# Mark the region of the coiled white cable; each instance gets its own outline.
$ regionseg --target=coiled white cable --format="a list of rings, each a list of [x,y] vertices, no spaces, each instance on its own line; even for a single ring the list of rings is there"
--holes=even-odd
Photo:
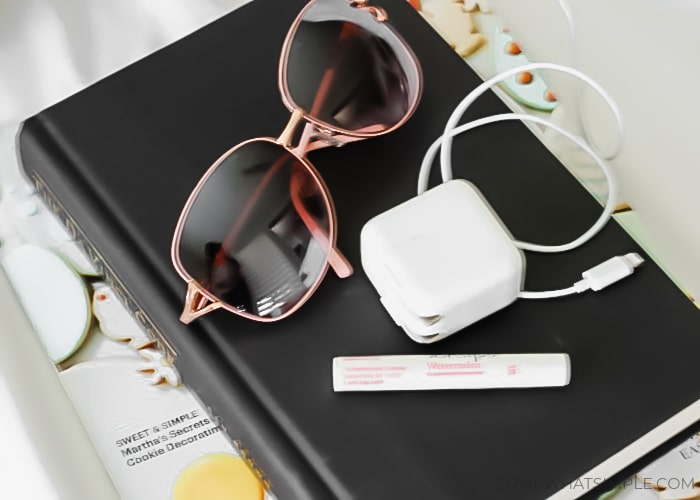
[[[440,163],[443,182],[447,182],[453,178],[451,151],[454,136],[475,128],[496,122],[516,120],[535,123],[551,128],[571,141],[588,154],[602,170],[608,183],[608,196],[602,213],[590,228],[577,238],[567,243],[555,245],[544,245],[516,240],[512,242],[520,249],[539,252],[553,253],[571,250],[588,241],[602,229],[612,215],[616,203],[618,186],[614,173],[603,157],[599,154],[582,138],[564,129],[555,123],[535,115],[519,113],[507,113],[489,116],[471,121],[462,125],[458,125],[462,116],[475,100],[490,88],[507,78],[522,72],[541,69],[558,71],[569,74],[583,81],[596,91],[605,101],[611,110],[615,118],[620,139],[614,151],[608,158],[614,158],[621,151],[624,132],[622,116],[616,103],[606,90],[597,82],[577,69],[553,63],[536,62],[509,69],[485,81],[470,92],[457,106],[446,123],[444,133],[428,149],[423,159],[419,173],[418,190],[419,195],[428,189],[429,174],[438,149],[440,149]],[[570,287],[565,289],[539,292],[522,291],[520,297],[525,298],[546,298],[566,295],[583,291],[580,287]]]

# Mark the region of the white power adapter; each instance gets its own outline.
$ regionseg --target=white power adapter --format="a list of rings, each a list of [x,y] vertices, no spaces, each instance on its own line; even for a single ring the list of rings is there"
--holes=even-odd
[[[450,115],[443,134],[429,147],[422,162],[418,178],[418,196],[370,220],[361,232],[362,264],[367,275],[379,293],[382,302],[394,320],[415,342],[426,343],[438,341],[508,305],[516,299],[545,299],[580,293],[587,290],[598,291],[632,274],[645,260],[637,253],[615,256],[585,271],[581,279],[569,287],[556,290],[522,291],[525,263],[521,250],[551,253],[571,250],[585,243],[602,229],[614,211],[617,189],[615,175],[604,159],[581,138],[550,121],[535,115],[516,113],[491,115],[459,125],[462,116],[476,99],[494,85],[521,72],[543,69],[563,72],[582,80],[603,98],[615,117],[620,139],[623,135],[622,117],[615,102],[600,84],[578,70],[556,64],[538,62],[512,68],[492,77],[470,91]],[[515,240],[477,189],[466,181],[452,180],[451,149],[453,137],[466,131],[492,123],[513,120],[535,123],[554,130],[579,147],[600,167],[608,183],[608,199],[600,216],[586,232],[570,242],[556,245],[544,245]],[[429,175],[438,149],[443,183],[428,191]],[[621,140],[608,159],[617,156],[622,145]]]
[[[365,224],[361,233],[361,251],[363,268],[380,296],[381,301],[393,319],[415,342],[428,343],[440,340],[459,330],[508,305],[516,299],[523,286],[525,261],[522,252],[514,244],[511,235],[476,187],[464,180],[453,180],[442,184],[375,217]]]

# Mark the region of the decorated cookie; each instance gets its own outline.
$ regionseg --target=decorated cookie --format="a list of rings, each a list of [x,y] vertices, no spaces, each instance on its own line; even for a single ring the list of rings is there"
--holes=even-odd
[[[463,4],[465,9],[469,12],[473,12],[477,11],[485,13],[490,13],[491,9],[490,4],[488,0],[463,0]]]
[[[172,492],[172,500],[196,500],[200,499],[215,500],[263,500],[265,491],[260,481],[242,458],[231,454],[220,453],[206,455],[199,458],[185,468],[176,479]]]
[[[478,31],[472,14],[466,11],[462,2],[446,1],[448,2],[433,2],[423,7],[422,14],[434,28],[450,45],[462,57],[468,57],[484,44],[485,39]]]
[[[13,287],[25,311],[53,363],[60,363],[72,356],[80,347],[87,337],[92,318],[88,290],[82,278],[65,261],[52,251],[34,245],[22,245],[10,251],[4,256],[2,263]]]
[[[137,351],[142,360],[139,364],[138,369],[140,372],[150,374],[149,381],[153,385],[157,385],[162,383],[166,383],[172,386],[177,386],[181,384],[180,376],[174,365],[168,360],[164,354],[154,349],[147,348]]]
[[[109,338],[116,341],[127,342],[130,348],[137,350],[151,345],[155,342],[144,331],[140,324],[136,321],[130,312],[121,304],[112,288],[105,284],[99,284],[94,287],[93,300],[93,312],[99,323],[100,331]]]
[[[412,7],[416,10],[418,11],[422,10],[422,5],[420,0],[407,0]]]
[[[549,90],[541,76],[536,71],[525,71],[508,78],[501,85],[511,96],[519,102],[531,108],[543,111],[552,111],[557,105],[557,101],[553,92]],[[491,48],[493,56],[495,72],[499,73],[515,67],[524,65],[530,62],[523,52],[521,46],[512,36],[508,30],[497,25],[494,30]]]
[[[75,235],[66,230],[62,224],[43,202],[32,185],[22,179],[17,179],[10,184],[4,187],[0,213],[0,217],[6,218],[6,224],[10,226],[22,242],[42,247],[49,248],[57,253],[63,258],[82,275],[95,276],[99,274],[93,264],[82,252],[75,240]]]

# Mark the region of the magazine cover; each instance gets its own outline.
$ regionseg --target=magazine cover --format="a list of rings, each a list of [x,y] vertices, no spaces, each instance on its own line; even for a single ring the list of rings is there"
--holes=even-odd
[[[610,491],[601,496],[597,500],[685,500],[700,499],[700,433],[696,433],[663,456],[642,469],[634,475],[628,478]]]
[[[68,233],[50,212],[12,164],[3,166],[2,196],[0,202],[0,263],[59,376],[120,496],[134,500],[191,500],[197,498],[217,499],[270,500],[275,499],[262,473],[190,390],[182,384],[178,372],[121,302],[117,293],[102,278]]]

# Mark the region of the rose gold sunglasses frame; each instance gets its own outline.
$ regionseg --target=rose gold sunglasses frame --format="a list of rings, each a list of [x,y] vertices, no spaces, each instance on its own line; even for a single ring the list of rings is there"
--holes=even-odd
[[[350,276],[353,271],[351,264],[336,247],[337,231],[337,218],[335,208],[327,186],[315,167],[306,159],[305,154],[310,151],[331,146],[337,147],[352,142],[385,134],[397,129],[407,121],[416,109],[422,90],[422,78],[420,66],[415,55],[402,38],[387,25],[396,38],[403,42],[403,46],[416,71],[414,97],[406,114],[394,125],[380,130],[372,129],[350,131],[328,124],[305,112],[295,104],[289,92],[286,78],[288,57],[292,42],[305,13],[319,0],[311,0],[299,13],[288,32],[283,45],[279,69],[278,82],[284,104],[291,112],[290,120],[278,138],[263,137],[246,140],[228,150],[216,160],[199,181],[188,198],[179,218],[171,246],[171,258],[175,269],[187,284],[187,290],[184,307],[180,319],[184,323],[188,323],[208,313],[220,308],[254,321],[265,322],[279,321],[291,315],[305,303],[320,285],[330,266],[341,279]],[[179,257],[179,247],[186,218],[202,187],[217,168],[237,149],[256,141],[272,142],[281,146],[302,165],[316,183],[329,215],[328,236],[307,220],[303,220],[311,234],[327,251],[324,264],[314,283],[290,309],[276,317],[263,317],[246,312],[226,303],[209,291],[187,272]],[[384,23],[389,19],[383,8],[367,5],[366,0],[344,0],[351,7],[367,11],[377,22]],[[302,120],[306,122],[297,146],[292,149],[291,144],[295,131]]]

